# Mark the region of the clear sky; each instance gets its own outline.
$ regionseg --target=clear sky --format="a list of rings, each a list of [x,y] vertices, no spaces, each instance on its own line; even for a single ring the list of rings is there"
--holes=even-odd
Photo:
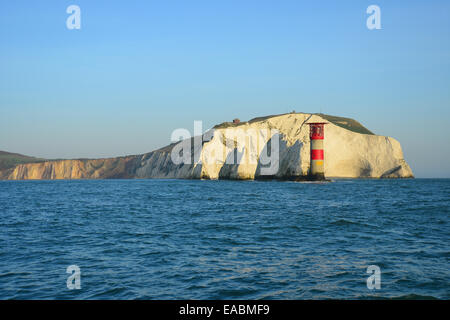
[[[392,1],[358,1],[354,0],[318,1],[211,0],[207,1],[103,1],[99,0],[45,1],[14,0],[0,2],[0,150],[48,158],[104,157],[144,153],[168,144],[172,130],[183,127],[193,131],[193,120],[204,120],[204,129],[236,117],[245,120],[258,116],[289,112],[318,112],[354,118],[377,134],[392,136],[401,142],[405,156],[417,177],[450,177],[450,10],[450,1]],[[376,3],[381,9],[381,30],[368,30],[366,7]],[[81,8],[81,30],[68,30],[66,8],[73,3]]]

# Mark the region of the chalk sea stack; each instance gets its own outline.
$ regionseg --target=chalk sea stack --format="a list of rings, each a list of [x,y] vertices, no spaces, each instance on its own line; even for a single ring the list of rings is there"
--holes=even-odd
[[[307,176],[310,168],[310,133],[309,122],[327,122],[326,137],[323,143],[325,161],[324,168],[326,178],[413,178],[413,173],[405,159],[399,142],[393,138],[374,134],[359,123],[352,119],[321,114],[291,113],[256,118],[246,122],[242,121],[226,122],[216,126],[204,135],[200,147],[198,159],[190,163],[174,164],[171,157],[171,152],[176,143],[145,154],[103,159],[49,160],[22,156],[4,152],[0,152],[0,179],[9,180],[44,179],[102,179],[125,178],[170,178],[193,179],[289,179]],[[277,130],[279,139],[279,153],[276,172],[269,175],[263,174],[261,155],[273,137],[265,133],[268,129]],[[225,161],[229,156],[256,160],[231,163]],[[229,140],[229,133],[235,132],[237,137],[244,135],[244,139]]]

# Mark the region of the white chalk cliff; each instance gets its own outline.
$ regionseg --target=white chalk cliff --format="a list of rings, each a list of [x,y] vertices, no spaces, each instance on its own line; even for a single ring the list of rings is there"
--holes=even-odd
[[[249,179],[262,178],[266,176],[283,179],[295,176],[307,175],[310,164],[310,153],[309,122],[327,122],[324,143],[325,173],[326,177],[359,178],[402,178],[413,177],[413,173],[404,159],[402,150],[399,142],[393,138],[371,134],[365,134],[345,129],[346,120],[354,120],[342,118],[334,123],[319,115],[299,113],[294,113],[269,117],[236,125],[231,124],[217,127],[204,135],[199,159],[191,164],[183,164],[175,165],[171,160],[171,154],[172,148],[168,148],[148,154],[136,172],[136,177],[143,178],[151,177],[156,178],[192,178],[215,179]],[[270,139],[273,144],[274,137],[279,139],[279,158],[273,157],[276,171],[271,173],[271,165],[261,159],[261,155],[267,155],[267,144]],[[279,131],[274,134],[268,130]]]
[[[408,178],[414,175],[404,158],[400,143],[393,138],[373,134],[354,120],[318,114],[291,113],[282,115],[257,118],[250,121],[237,124],[228,123],[217,126],[201,136],[186,140],[146,154],[117,158],[85,160],[60,160],[21,164],[0,173],[0,179],[51,179],[116,178],[171,178],[194,179],[250,179],[267,178],[286,179],[297,176],[304,176],[308,174],[310,163],[310,151],[309,122],[326,122],[324,143],[325,173],[326,177],[346,178]],[[179,163],[184,156],[185,163]]]

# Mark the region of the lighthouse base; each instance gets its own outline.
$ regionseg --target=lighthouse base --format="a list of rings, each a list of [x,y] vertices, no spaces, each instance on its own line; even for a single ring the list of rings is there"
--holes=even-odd
[[[323,173],[321,174],[316,174],[312,175],[312,174],[296,176],[291,176],[286,179],[287,180],[300,182],[305,181],[320,181],[324,182],[331,181],[331,180],[325,178],[324,174]]]
[[[306,176],[309,182],[310,181],[325,181],[326,179],[324,173],[317,173],[313,174],[309,174]]]

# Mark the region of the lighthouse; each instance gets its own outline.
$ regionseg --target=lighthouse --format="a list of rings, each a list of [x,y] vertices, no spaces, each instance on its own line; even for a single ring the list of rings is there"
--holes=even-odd
[[[310,127],[310,168],[308,178],[311,180],[325,180],[324,169],[324,128],[325,122],[317,122],[313,123],[309,123]]]

